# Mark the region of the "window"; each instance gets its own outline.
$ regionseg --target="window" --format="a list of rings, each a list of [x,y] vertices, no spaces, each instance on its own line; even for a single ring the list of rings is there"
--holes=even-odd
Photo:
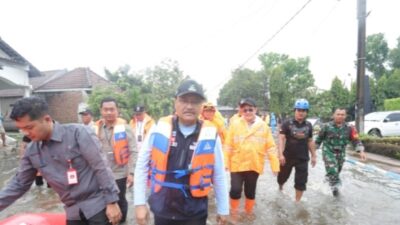
[[[400,121],[400,113],[391,113],[393,114],[389,114],[387,118],[388,122],[395,122]]]

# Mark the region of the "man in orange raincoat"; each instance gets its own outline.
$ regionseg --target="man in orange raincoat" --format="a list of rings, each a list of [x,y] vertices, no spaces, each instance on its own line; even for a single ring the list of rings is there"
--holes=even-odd
[[[255,101],[249,97],[241,100],[240,105],[240,109],[242,116],[231,124],[228,129],[227,137],[225,141],[226,163],[231,173],[230,206],[232,223],[239,218],[239,207],[242,190],[244,185],[245,201],[245,215],[251,220],[255,219],[253,211],[255,203],[255,197],[257,180],[259,176],[263,171],[266,155],[268,155],[271,165],[272,172],[276,175],[279,171],[279,162],[275,144],[270,129],[260,117],[256,116],[257,109]]]

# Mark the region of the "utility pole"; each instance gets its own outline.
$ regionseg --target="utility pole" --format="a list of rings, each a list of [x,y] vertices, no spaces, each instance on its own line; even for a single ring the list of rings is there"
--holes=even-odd
[[[358,42],[357,65],[357,93],[356,116],[356,128],[360,133],[364,133],[364,104],[365,98],[364,100],[365,78],[365,59],[366,61],[365,52],[366,26],[366,0],[357,0],[357,7],[358,29]]]

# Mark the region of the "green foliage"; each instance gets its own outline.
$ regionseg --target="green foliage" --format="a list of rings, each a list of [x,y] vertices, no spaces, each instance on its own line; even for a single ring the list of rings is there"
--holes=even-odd
[[[101,100],[107,97],[112,97],[116,99],[117,100],[119,109],[125,119],[129,119],[128,109],[128,105],[125,97],[123,93],[117,86],[113,85],[112,86],[100,87],[96,87],[93,91],[88,100],[88,104],[93,113],[95,118],[100,118],[100,111],[101,105],[100,107]]]
[[[255,99],[257,104],[258,108],[262,109],[262,108],[266,107],[264,103],[265,103],[263,96],[266,91],[264,83],[265,81],[263,83],[264,74],[246,68],[242,69],[240,68],[233,71],[232,77],[224,86],[220,91],[218,101],[217,101],[219,105],[224,105],[234,107],[236,107],[241,98],[250,97]]]
[[[327,121],[331,118],[333,105],[331,99],[331,95],[329,91],[320,91],[316,88],[314,88],[312,93],[309,98],[309,101],[312,107],[309,113],[309,116],[313,116],[320,117],[323,121]]]
[[[183,73],[179,68],[177,62],[170,60],[165,60],[153,68],[149,68],[140,73],[130,72],[130,66],[126,65],[113,72],[105,70],[107,78],[114,84],[108,87],[100,87],[95,89],[90,96],[88,102],[96,117],[100,117],[100,102],[105,97],[112,97],[116,98],[119,104],[119,108],[123,118],[129,121],[132,114],[132,109],[137,105],[144,105],[151,116],[156,118],[173,113],[173,101],[177,87],[183,79]]]
[[[292,108],[290,104],[294,104],[289,101],[293,98],[288,93],[289,87],[289,83],[285,81],[285,79],[283,73],[283,67],[279,67],[272,70],[270,78],[270,97],[271,95],[270,104],[270,111],[275,112],[275,114],[280,116],[284,114],[289,114],[290,109]]]
[[[160,64],[151,69],[145,70],[144,80],[148,93],[148,94],[143,96],[142,102],[147,103],[149,111],[154,117],[158,118],[162,116],[171,114],[173,111],[173,104],[176,90],[180,83],[184,79],[183,75],[183,71],[180,70],[177,62],[170,60],[165,60]]]
[[[386,97],[386,93],[385,89],[387,82],[387,77],[388,76],[384,75],[378,81],[375,87],[375,89],[372,93],[372,98],[374,102],[376,110],[383,110],[384,108],[384,100]]]
[[[349,104],[349,96],[350,92],[349,91],[344,85],[341,80],[337,77],[335,77],[331,85],[330,94],[332,102],[332,111],[334,108],[341,107],[347,108]]]
[[[310,90],[314,85],[314,79],[308,67],[310,61],[308,57],[294,59],[289,57],[288,55],[275,53],[260,54],[259,59],[263,65],[263,69],[267,75],[269,80],[270,106],[270,111],[275,112],[278,116],[283,116],[291,114],[293,109],[292,108],[294,101],[298,98],[310,98],[312,90]]]
[[[400,69],[396,69],[387,79],[387,81],[384,87],[385,87],[385,93],[387,98],[393,98],[400,97]]]
[[[396,98],[392,99],[385,99],[384,104],[384,109],[388,111],[393,110],[400,110],[400,98]]]
[[[388,59],[389,50],[387,41],[386,40],[383,33],[377,33],[379,34],[374,34],[367,37],[366,44],[366,60],[365,64],[367,69],[373,74],[376,79],[378,79],[386,73],[385,63]]]
[[[400,69],[400,36],[397,40],[397,44],[396,48],[390,50],[389,57],[389,65],[390,65],[392,69]]]
[[[370,152],[390,157],[396,159],[400,159],[400,137],[389,137],[379,138],[366,135],[362,136],[359,136],[364,145],[367,152]]]

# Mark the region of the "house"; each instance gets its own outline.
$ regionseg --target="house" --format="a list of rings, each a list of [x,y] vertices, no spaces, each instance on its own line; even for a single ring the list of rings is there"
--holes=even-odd
[[[71,71],[61,70],[43,71],[41,76],[29,78],[29,82],[31,86],[31,94],[34,95],[43,97],[49,103],[49,112],[53,119],[61,123],[74,123],[79,122],[78,109],[87,100],[88,96],[95,87],[100,86],[109,85],[109,81],[87,68],[80,67]],[[21,89],[12,89],[10,90],[0,90],[0,102],[5,102],[9,104],[3,107],[9,110],[12,106],[9,106],[18,99],[24,96],[24,91]],[[4,124],[6,129],[12,129],[13,127],[12,123],[8,118]]]
[[[15,101],[14,95],[23,96],[29,96],[31,92],[31,87],[29,81],[30,78],[38,77],[42,75],[39,70],[10,46],[2,39],[0,37],[0,90],[7,90],[2,92],[0,104],[0,112],[4,115],[8,111],[9,105]]]
[[[32,78],[31,82],[33,86],[33,94],[43,96],[49,104],[50,115],[56,120],[61,123],[73,123],[79,121],[78,112],[80,105],[87,101],[88,96],[96,86],[105,86],[110,85],[110,82],[101,76],[97,74],[88,68],[82,68],[77,68],[71,71],[51,71],[43,72],[47,78]]]
[[[49,111],[53,118],[61,123],[71,123],[79,121],[78,112],[78,108],[87,101],[87,97],[96,86],[109,85],[109,81],[94,72],[88,68],[77,68],[71,71],[65,70],[59,70],[45,71],[41,72],[3,40],[0,37],[0,111],[2,115],[6,115],[4,123],[6,130],[16,129],[13,122],[9,119],[8,115],[11,110],[12,105],[17,99],[32,95],[36,95],[44,97],[49,105]]]

